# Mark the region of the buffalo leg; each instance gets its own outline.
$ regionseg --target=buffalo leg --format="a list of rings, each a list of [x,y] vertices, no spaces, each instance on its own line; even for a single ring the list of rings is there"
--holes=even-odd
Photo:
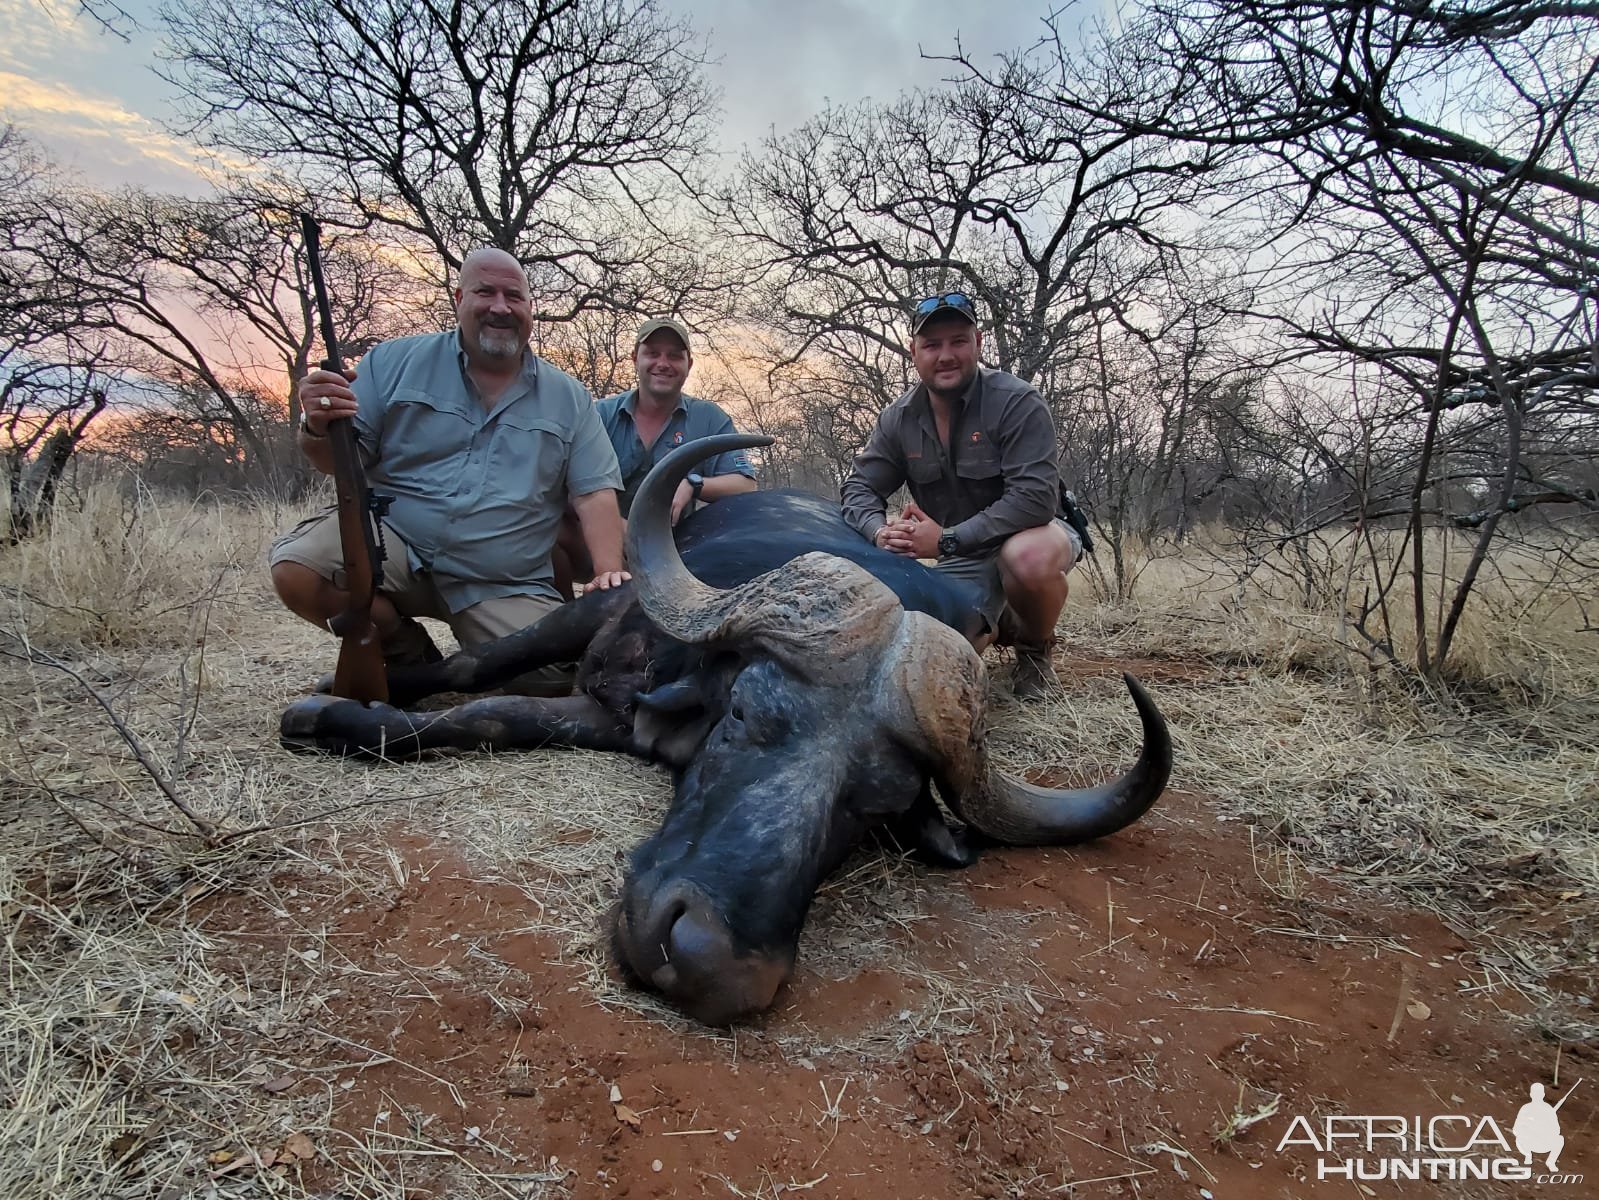
[[[437,663],[391,668],[388,672],[390,703],[402,706],[441,692],[479,693],[507,684],[528,670],[560,663],[579,661],[599,628],[627,604],[630,594],[629,588],[591,594],[559,607],[531,626],[507,636],[455,653]]]
[[[429,751],[443,749],[528,750],[551,746],[617,751],[628,750],[628,732],[612,713],[587,696],[541,699],[518,696],[500,696],[481,699],[436,712],[409,712],[384,704],[371,704],[325,696],[312,696],[297,701],[285,710],[280,722],[280,738],[286,748],[349,755],[363,754],[390,760],[413,759]]]

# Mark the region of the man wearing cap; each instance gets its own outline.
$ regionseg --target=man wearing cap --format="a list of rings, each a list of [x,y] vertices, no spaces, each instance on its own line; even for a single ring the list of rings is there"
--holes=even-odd
[[[734,423],[716,403],[683,393],[693,362],[689,331],[669,316],[647,320],[639,327],[631,357],[637,380],[636,388],[598,401],[595,408],[619,460],[623,483],[619,499],[620,512],[625,518],[640,484],[653,466],[678,446],[710,436],[735,432]],[[757,489],[755,470],[744,451],[716,455],[688,475],[673,497],[671,520],[675,524],[695,506]],[[559,548],[570,560],[572,578],[583,578],[587,566],[573,527],[569,523]]]
[[[685,326],[668,316],[645,321],[637,332],[632,358],[638,385],[633,389],[597,402],[597,411],[619,459],[624,485],[619,504],[625,518],[638,487],[651,468],[676,447],[705,437],[736,432],[732,420],[717,404],[682,392],[693,364],[690,336]],[[674,524],[696,503],[706,503],[756,489],[756,473],[746,453],[739,451],[716,456],[687,477],[674,496],[672,518]]]
[[[301,449],[316,470],[332,473],[326,428],[332,420],[353,419],[371,489],[392,498],[382,529],[386,556],[372,612],[390,665],[437,660],[439,653],[415,616],[447,621],[463,646],[474,646],[528,626],[560,604],[550,558],[564,510],[570,503],[597,571],[589,588],[617,587],[629,577],[623,569],[623,526],[615,500],[622,481],[614,453],[586,388],[531,352],[532,312],[527,278],[518,260],[500,249],[484,248],[466,255],[454,297],[459,326],[456,330],[391,340],[374,347],[346,377],[323,369],[309,373],[298,386]],[[269,557],[276,592],[291,610],[320,627],[346,608],[337,513],[322,513],[304,522],[274,542]],[[560,690],[560,670],[535,673],[548,687],[524,676],[518,690]]]
[[[990,634],[996,633],[1007,604],[1016,627],[1016,694],[1026,699],[1044,694],[1056,681],[1050,658],[1056,623],[1067,596],[1066,575],[1082,552],[1082,537],[1064,520],[1053,420],[1038,390],[1018,377],[980,365],[981,338],[975,304],[959,292],[932,296],[915,306],[909,351],[920,382],[884,410],[842,489],[842,515],[862,536],[895,553],[936,561],[936,567],[977,585]],[[887,516],[887,498],[906,485],[912,498],[895,520]]]

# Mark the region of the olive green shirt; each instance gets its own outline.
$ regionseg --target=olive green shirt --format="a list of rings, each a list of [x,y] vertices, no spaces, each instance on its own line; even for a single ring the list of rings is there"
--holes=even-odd
[[[924,384],[918,384],[885,409],[840,492],[843,518],[869,541],[886,522],[886,500],[903,485],[928,516],[956,534],[958,554],[972,555],[993,549],[1016,532],[1046,524],[1058,514],[1060,489],[1055,428],[1047,406],[1033,385],[1005,372],[982,366],[951,414],[951,444],[947,451],[940,441]]]

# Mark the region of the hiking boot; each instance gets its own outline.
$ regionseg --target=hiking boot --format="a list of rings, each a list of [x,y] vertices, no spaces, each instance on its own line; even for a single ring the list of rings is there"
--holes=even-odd
[[[1059,681],[1051,662],[1052,642],[1041,645],[1016,644],[1016,665],[1013,678],[1013,688],[1016,699],[1029,700],[1040,698],[1058,689]]]
[[[394,633],[382,638],[381,646],[386,666],[391,668],[425,665],[442,661],[443,656],[422,624],[414,618],[404,617]]]

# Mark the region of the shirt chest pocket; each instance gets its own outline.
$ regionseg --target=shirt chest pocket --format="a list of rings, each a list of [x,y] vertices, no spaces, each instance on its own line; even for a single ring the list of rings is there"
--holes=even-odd
[[[907,458],[906,471],[908,478],[913,482],[920,485],[938,483],[943,478],[943,469],[939,458],[934,455],[924,454],[920,456]]]
[[[964,503],[975,511],[986,508],[1000,498],[1004,490],[1004,482],[999,453],[988,442],[968,443],[960,447],[955,469]]]
[[[394,391],[385,410],[380,451],[387,472],[394,478],[415,478],[432,475],[440,471],[453,472],[459,468],[456,459],[468,454],[473,426],[457,407],[426,392],[415,388],[399,388]]]
[[[484,497],[507,503],[524,505],[548,498],[564,504],[564,487],[570,452],[571,430],[555,421],[513,411],[503,412],[494,423],[488,455],[488,473],[484,483]]]
[[[967,442],[958,448],[955,469],[958,476],[965,480],[982,481],[994,480],[1002,474],[1002,466],[997,448],[986,439],[975,442]]]

